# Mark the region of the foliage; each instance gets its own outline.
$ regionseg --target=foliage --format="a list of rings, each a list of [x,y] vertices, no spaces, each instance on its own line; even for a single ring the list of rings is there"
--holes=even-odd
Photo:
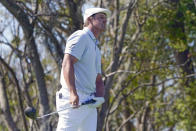
[[[196,47],[195,43],[196,31],[196,8],[192,0],[168,1],[144,0],[140,0],[132,2],[131,15],[125,30],[123,27],[127,14],[129,1],[108,1],[103,0],[95,2],[91,2],[98,6],[102,6],[110,9],[112,14],[108,21],[109,25],[106,31],[100,39],[101,44],[103,77],[106,88],[106,97],[106,102],[99,110],[99,117],[104,124],[98,123],[98,131],[105,130],[121,130],[125,131],[150,130],[154,131],[169,130],[182,130],[186,131],[195,130],[196,120],[196,98],[195,94],[196,90],[195,85],[196,84],[194,70],[193,74],[186,72],[185,74],[183,68],[191,59],[190,65],[195,66],[196,55],[195,52]],[[41,62],[41,66],[45,72],[42,81],[46,84],[44,88],[46,88],[49,100],[49,107],[55,110],[55,95],[60,85],[59,79],[64,48],[66,45],[66,40],[69,35],[76,30],[81,28],[82,8],[89,4],[84,1],[49,1],[37,0],[37,11],[32,1],[19,0],[16,5],[23,9],[28,16],[29,23],[34,25],[31,38],[33,38],[40,58],[36,60]],[[11,29],[9,36],[5,35],[5,29],[1,34],[0,45],[8,47],[0,49],[7,53],[0,56],[14,72],[18,81],[22,94],[24,107],[32,105],[41,112],[42,110],[39,96],[40,90],[36,74],[31,56],[32,51],[29,46],[30,39],[26,39],[20,22],[12,23],[12,13],[9,13],[9,19],[4,20],[4,25],[8,26],[7,29]],[[13,81],[13,77],[10,73],[10,70],[4,69],[1,60],[0,74],[6,81],[7,92],[10,109],[13,119],[17,127],[25,130],[21,115],[17,98],[17,94],[15,89],[16,85]],[[175,53],[182,53],[186,50],[190,50],[188,56],[181,56],[182,59],[186,58],[186,62],[181,65],[177,63],[178,59]],[[57,124],[58,116],[54,119],[50,119],[50,125],[54,131]],[[8,130],[6,123],[1,119],[0,121],[2,130]],[[33,123],[32,130],[38,130],[36,123]],[[29,128],[31,124],[29,119],[25,119]],[[120,38],[124,30],[125,32],[124,37],[124,41]],[[122,47],[119,53],[116,52]],[[3,22],[0,24],[3,28]],[[102,112],[106,113],[105,117]],[[10,22],[12,24],[5,25]]]

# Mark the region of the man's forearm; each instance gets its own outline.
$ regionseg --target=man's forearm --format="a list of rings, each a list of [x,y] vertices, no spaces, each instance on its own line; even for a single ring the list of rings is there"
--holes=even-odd
[[[65,81],[70,91],[70,93],[76,94],[77,93],[75,88],[75,84],[74,69],[73,64],[67,63],[63,68],[63,73]]]
[[[74,65],[77,61],[77,60],[74,56],[67,54],[66,55],[65,53],[64,58],[62,66],[63,70],[63,74],[66,85],[70,92],[70,104],[75,105],[73,106],[77,106],[79,102],[79,98],[75,87],[75,80],[74,69]]]

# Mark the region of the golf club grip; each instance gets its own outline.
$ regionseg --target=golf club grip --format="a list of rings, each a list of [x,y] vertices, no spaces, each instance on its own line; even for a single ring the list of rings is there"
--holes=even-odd
[[[81,104],[82,105],[92,104],[96,102],[97,101],[93,99],[89,99],[91,100],[86,101]]]

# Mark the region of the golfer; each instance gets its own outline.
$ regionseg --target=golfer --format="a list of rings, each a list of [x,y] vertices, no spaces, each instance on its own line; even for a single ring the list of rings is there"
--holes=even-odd
[[[64,57],[62,65],[61,76],[60,80],[62,87],[56,94],[56,102],[57,110],[61,110],[67,107],[74,107],[63,111],[59,113],[59,118],[57,127],[57,131],[96,131],[97,123],[97,107],[101,106],[104,101],[104,85],[102,80],[101,71],[101,55],[100,50],[98,47],[99,42],[98,39],[101,33],[105,30],[106,26],[107,18],[111,12],[109,10],[102,8],[90,8],[85,10],[83,18],[84,20],[84,26],[83,30],[79,30],[73,33],[67,40]],[[92,99],[96,101],[95,103],[82,106],[79,104]]]

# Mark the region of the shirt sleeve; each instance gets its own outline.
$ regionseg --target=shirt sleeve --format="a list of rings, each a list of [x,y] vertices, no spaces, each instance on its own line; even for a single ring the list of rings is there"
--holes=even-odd
[[[64,54],[65,53],[70,54],[77,58],[79,60],[80,60],[83,53],[86,47],[85,36],[81,31],[79,31],[71,35],[68,39],[66,45]]]

